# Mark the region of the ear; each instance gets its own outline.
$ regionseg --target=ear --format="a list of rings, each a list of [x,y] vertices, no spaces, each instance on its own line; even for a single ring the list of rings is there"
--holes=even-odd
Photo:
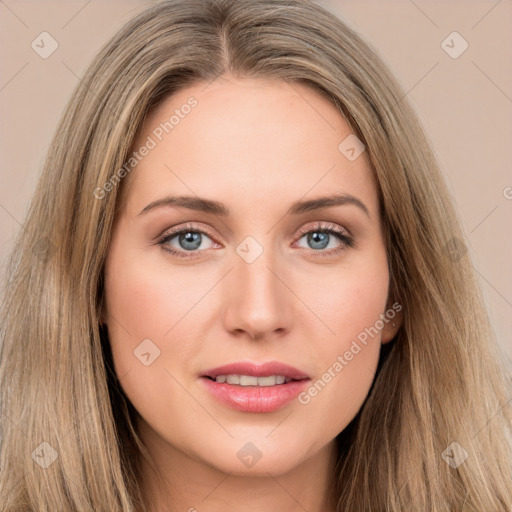
[[[387,303],[386,309],[383,315],[384,326],[381,333],[381,343],[383,344],[387,343],[393,339],[402,325],[404,316],[403,313],[403,307],[399,301],[396,301],[391,304]]]

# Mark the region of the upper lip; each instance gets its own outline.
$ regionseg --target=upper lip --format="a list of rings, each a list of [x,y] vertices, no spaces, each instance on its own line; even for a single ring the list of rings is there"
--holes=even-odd
[[[276,361],[262,363],[246,362],[241,361],[209,369],[201,374],[202,377],[209,377],[213,379],[220,375],[245,375],[259,377],[277,375],[287,377],[295,380],[310,379],[307,374],[289,365]]]

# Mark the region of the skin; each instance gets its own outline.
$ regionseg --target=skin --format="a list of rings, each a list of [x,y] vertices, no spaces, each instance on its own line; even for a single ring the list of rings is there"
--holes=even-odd
[[[227,75],[210,84],[193,85],[164,100],[147,118],[133,148],[142,146],[155,128],[194,96],[199,104],[145,157],[125,180],[122,206],[117,215],[105,268],[105,308],[103,320],[107,324],[116,373],[124,391],[140,415],[136,426],[166,484],[162,485],[146,462],[141,469],[145,492],[153,497],[158,511],[298,511],[332,511],[325,501],[336,453],[334,439],[356,415],[368,393],[376,371],[381,344],[392,340],[402,321],[398,314],[352,358],[307,405],[296,400],[272,413],[247,413],[224,406],[207,392],[198,378],[202,371],[236,361],[280,361],[304,371],[315,383],[349,348],[360,333],[371,326],[390,308],[388,263],[378,208],[377,193],[365,152],[352,162],[337,147],[353,131],[332,104],[307,86],[260,79],[236,79]],[[223,202],[231,211],[229,218],[169,205],[138,214],[149,204],[168,195],[198,196]],[[334,192],[354,195],[367,207],[369,215],[352,203],[294,215],[285,214],[292,202],[326,196]],[[314,232],[316,222],[348,231],[357,245],[348,248],[334,235],[327,235],[327,248],[298,233],[302,227]],[[182,228],[193,223],[191,231],[206,230],[198,250],[176,235],[163,246],[154,241],[172,228]],[[144,339],[151,339],[161,354],[147,367],[133,353]],[[249,264],[235,250],[250,235],[264,249],[262,254]],[[262,458],[249,468],[236,455],[249,441],[257,447]],[[182,259],[165,251],[169,246],[190,256]],[[324,257],[318,255],[342,247],[340,252]]]

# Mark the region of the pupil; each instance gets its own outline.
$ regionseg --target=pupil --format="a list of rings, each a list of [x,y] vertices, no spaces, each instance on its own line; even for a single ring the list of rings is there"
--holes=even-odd
[[[202,244],[200,238],[201,234],[199,233],[187,232],[180,235],[180,243],[183,242],[182,248],[189,250],[196,249]],[[186,245],[190,243],[192,245]]]
[[[322,249],[326,247],[328,243],[328,233],[316,232],[314,232],[309,235],[309,242],[313,242],[313,247],[314,245],[319,243],[319,246],[317,246],[312,248],[318,249]]]

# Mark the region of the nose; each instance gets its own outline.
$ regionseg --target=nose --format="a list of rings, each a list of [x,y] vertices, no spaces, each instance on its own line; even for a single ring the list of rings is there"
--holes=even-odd
[[[234,267],[227,278],[223,292],[225,300],[224,322],[226,330],[238,336],[246,335],[254,340],[262,340],[282,336],[291,330],[293,300],[297,300],[294,294],[286,285],[286,277],[278,264],[270,255],[270,251],[265,251],[254,261],[249,263],[241,258],[236,257]]]

